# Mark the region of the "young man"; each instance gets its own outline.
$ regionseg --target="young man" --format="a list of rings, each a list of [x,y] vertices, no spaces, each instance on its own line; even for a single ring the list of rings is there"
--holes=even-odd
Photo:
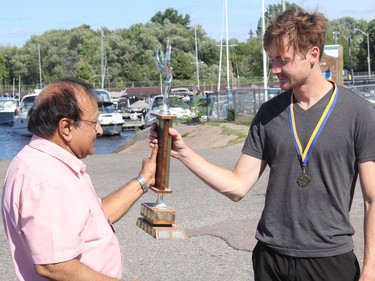
[[[185,144],[180,134],[175,129],[169,129],[173,140],[171,155],[178,159],[209,186],[233,200],[238,201],[246,195],[268,165],[270,170],[264,209],[257,228],[256,237],[258,241],[253,253],[253,263],[255,279],[260,281],[277,280],[330,280],[351,281],[358,280],[360,272],[358,263],[353,251],[352,237],[354,230],[350,223],[349,214],[356,181],[359,173],[365,204],[365,254],[361,280],[375,280],[375,205],[375,146],[373,142],[375,138],[375,110],[371,104],[350,91],[323,78],[319,63],[324,47],[328,22],[324,16],[317,12],[310,14],[301,9],[294,9],[284,12],[271,23],[264,36],[264,47],[272,62],[272,73],[278,77],[283,93],[263,104],[255,116],[238,162],[232,171],[223,169],[205,160]],[[151,147],[157,143],[157,135],[154,125],[150,133]]]
[[[39,95],[29,113],[29,123],[28,128],[34,135],[31,140],[13,160],[9,167],[5,181],[2,200],[2,212],[4,228],[8,238],[17,278],[21,280],[120,280],[122,276],[123,264],[123,254],[111,224],[119,220],[130,208],[133,204],[155,181],[156,159],[157,149],[153,150],[151,157],[143,160],[143,167],[138,177],[102,200],[98,198],[84,164],[81,159],[94,153],[94,142],[103,132],[98,119],[99,114],[97,102],[90,86],[77,80],[65,79],[49,85]]]

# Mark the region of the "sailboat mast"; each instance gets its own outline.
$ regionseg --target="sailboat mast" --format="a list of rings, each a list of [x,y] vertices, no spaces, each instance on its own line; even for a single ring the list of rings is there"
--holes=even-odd
[[[101,89],[104,89],[105,70],[104,55],[104,34],[102,29],[101,32]]]
[[[21,94],[21,76],[19,76],[19,86],[18,95],[18,99],[20,102]]]
[[[219,65],[218,82],[217,90],[218,92],[220,91],[221,83],[222,64],[222,52],[223,42],[224,24],[224,16],[225,4],[223,3],[224,8],[223,6],[222,19],[222,28],[221,32],[220,49]]]
[[[267,90],[268,86],[267,87],[268,82],[267,63],[267,55],[263,46],[263,72],[264,96],[264,100],[267,101],[268,99],[268,94]],[[262,34],[264,38],[265,28],[265,19],[264,0],[262,0]],[[263,40],[262,41],[263,43]]]
[[[230,82],[229,61],[229,50],[228,33],[228,13],[227,0],[225,0],[225,8],[226,26],[226,51],[227,69],[227,91],[229,91],[230,87]]]
[[[40,85],[40,89],[42,89],[42,78],[41,63],[41,59],[40,48],[40,44],[38,44],[38,57],[39,73]]]
[[[197,83],[198,91],[200,90],[200,86],[199,69],[198,52],[197,38],[197,34],[196,25],[195,28],[195,49],[196,63],[196,67]]]

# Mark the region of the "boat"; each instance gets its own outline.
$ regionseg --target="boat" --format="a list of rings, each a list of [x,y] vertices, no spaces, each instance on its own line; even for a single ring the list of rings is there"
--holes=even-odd
[[[195,107],[194,103],[195,101],[194,96],[189,94],[190,95],[183,95],[173,94],[168,97],[167,105],[169,110],[169,115],[174,115],[179,120],[186,120],[195,116],[195,112],[189,108]],[[155,114],[161,114],[163,107],[163,95],[158,95],[154,97],[151,105],[145,116],[145,122],[144,127],[148,127],[152,125],[156,120]]]
[[[108,91],[101,89],[94,89],[97,96],[97,100],[99,109],[99,118],[101,127],[103,131],[103,135],[117,135],[121,133],[123,129],[124,121],[122,116],[117,110],[114,104]]]
[[[32,136],[32,134],[28,129],[28,113],[29,109],[33,106],[34,102],[40,91],[39,92],[38,90],[33,93],[25,95],[22,99],[20,105],[16,111],[15,110],[15,115],[13,119],[12,130],[15,133],[19,135],[26,136]]]
[[[122,116],[124,121],[123,129],[126,130],[138,129],[136,128],[143,129],[144,127],[144,117],[146,113],[150,106],[150,104],[143,99],[139,99],[138,97],[134,96],[129,96],[126,92],[119,97],[118,103],[118,108],[119,112]]]
[[[5,97],[0,97],[0,124],[3,125],[11,125],[13,121],[15,114],[16,111],[19,105],[19,99],[7,96]]]

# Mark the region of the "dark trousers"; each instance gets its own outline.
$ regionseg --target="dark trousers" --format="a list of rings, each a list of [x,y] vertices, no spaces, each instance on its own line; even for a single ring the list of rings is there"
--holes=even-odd
[[[360,270],[358,261],[353,251],[332,257],[310,258],[300,258],[281,255],[274,252],[262,243],[259,241],[254,249],[252,257],[255,281],[339,281],[357,281],[359,278]]]

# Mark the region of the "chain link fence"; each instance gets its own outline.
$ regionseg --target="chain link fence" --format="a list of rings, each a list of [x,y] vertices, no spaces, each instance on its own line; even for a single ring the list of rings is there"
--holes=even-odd
[[[265,101],[270,99],[284,91],[278,88],[268,88],[265,92],[264,88],[254,88],[250,87],[248,88],[241,88],[233,90],[230,92],[225,91],[206,93],[206,97],[203,98],[205,105],[202,114],[203,115],[207,116],[207,120],[223,120],[241,122],[250,122],[260,107]],[[375,85],[363,85],[359,86],[348,86],[346,87],[375,105]],[[267,96],[265,93],[267,90]]]
[[[252,119],[258,110],[262,103],[283,91],[281,89],[275,88],[266,89],[266,91],[262,88],[248,87],[250,88],[241,88],[233,90],[229,92],[225,91],[210,93],[206,93],[206,110],[205,114],[208,120],[224,120],[242,122],[247,122]]]

